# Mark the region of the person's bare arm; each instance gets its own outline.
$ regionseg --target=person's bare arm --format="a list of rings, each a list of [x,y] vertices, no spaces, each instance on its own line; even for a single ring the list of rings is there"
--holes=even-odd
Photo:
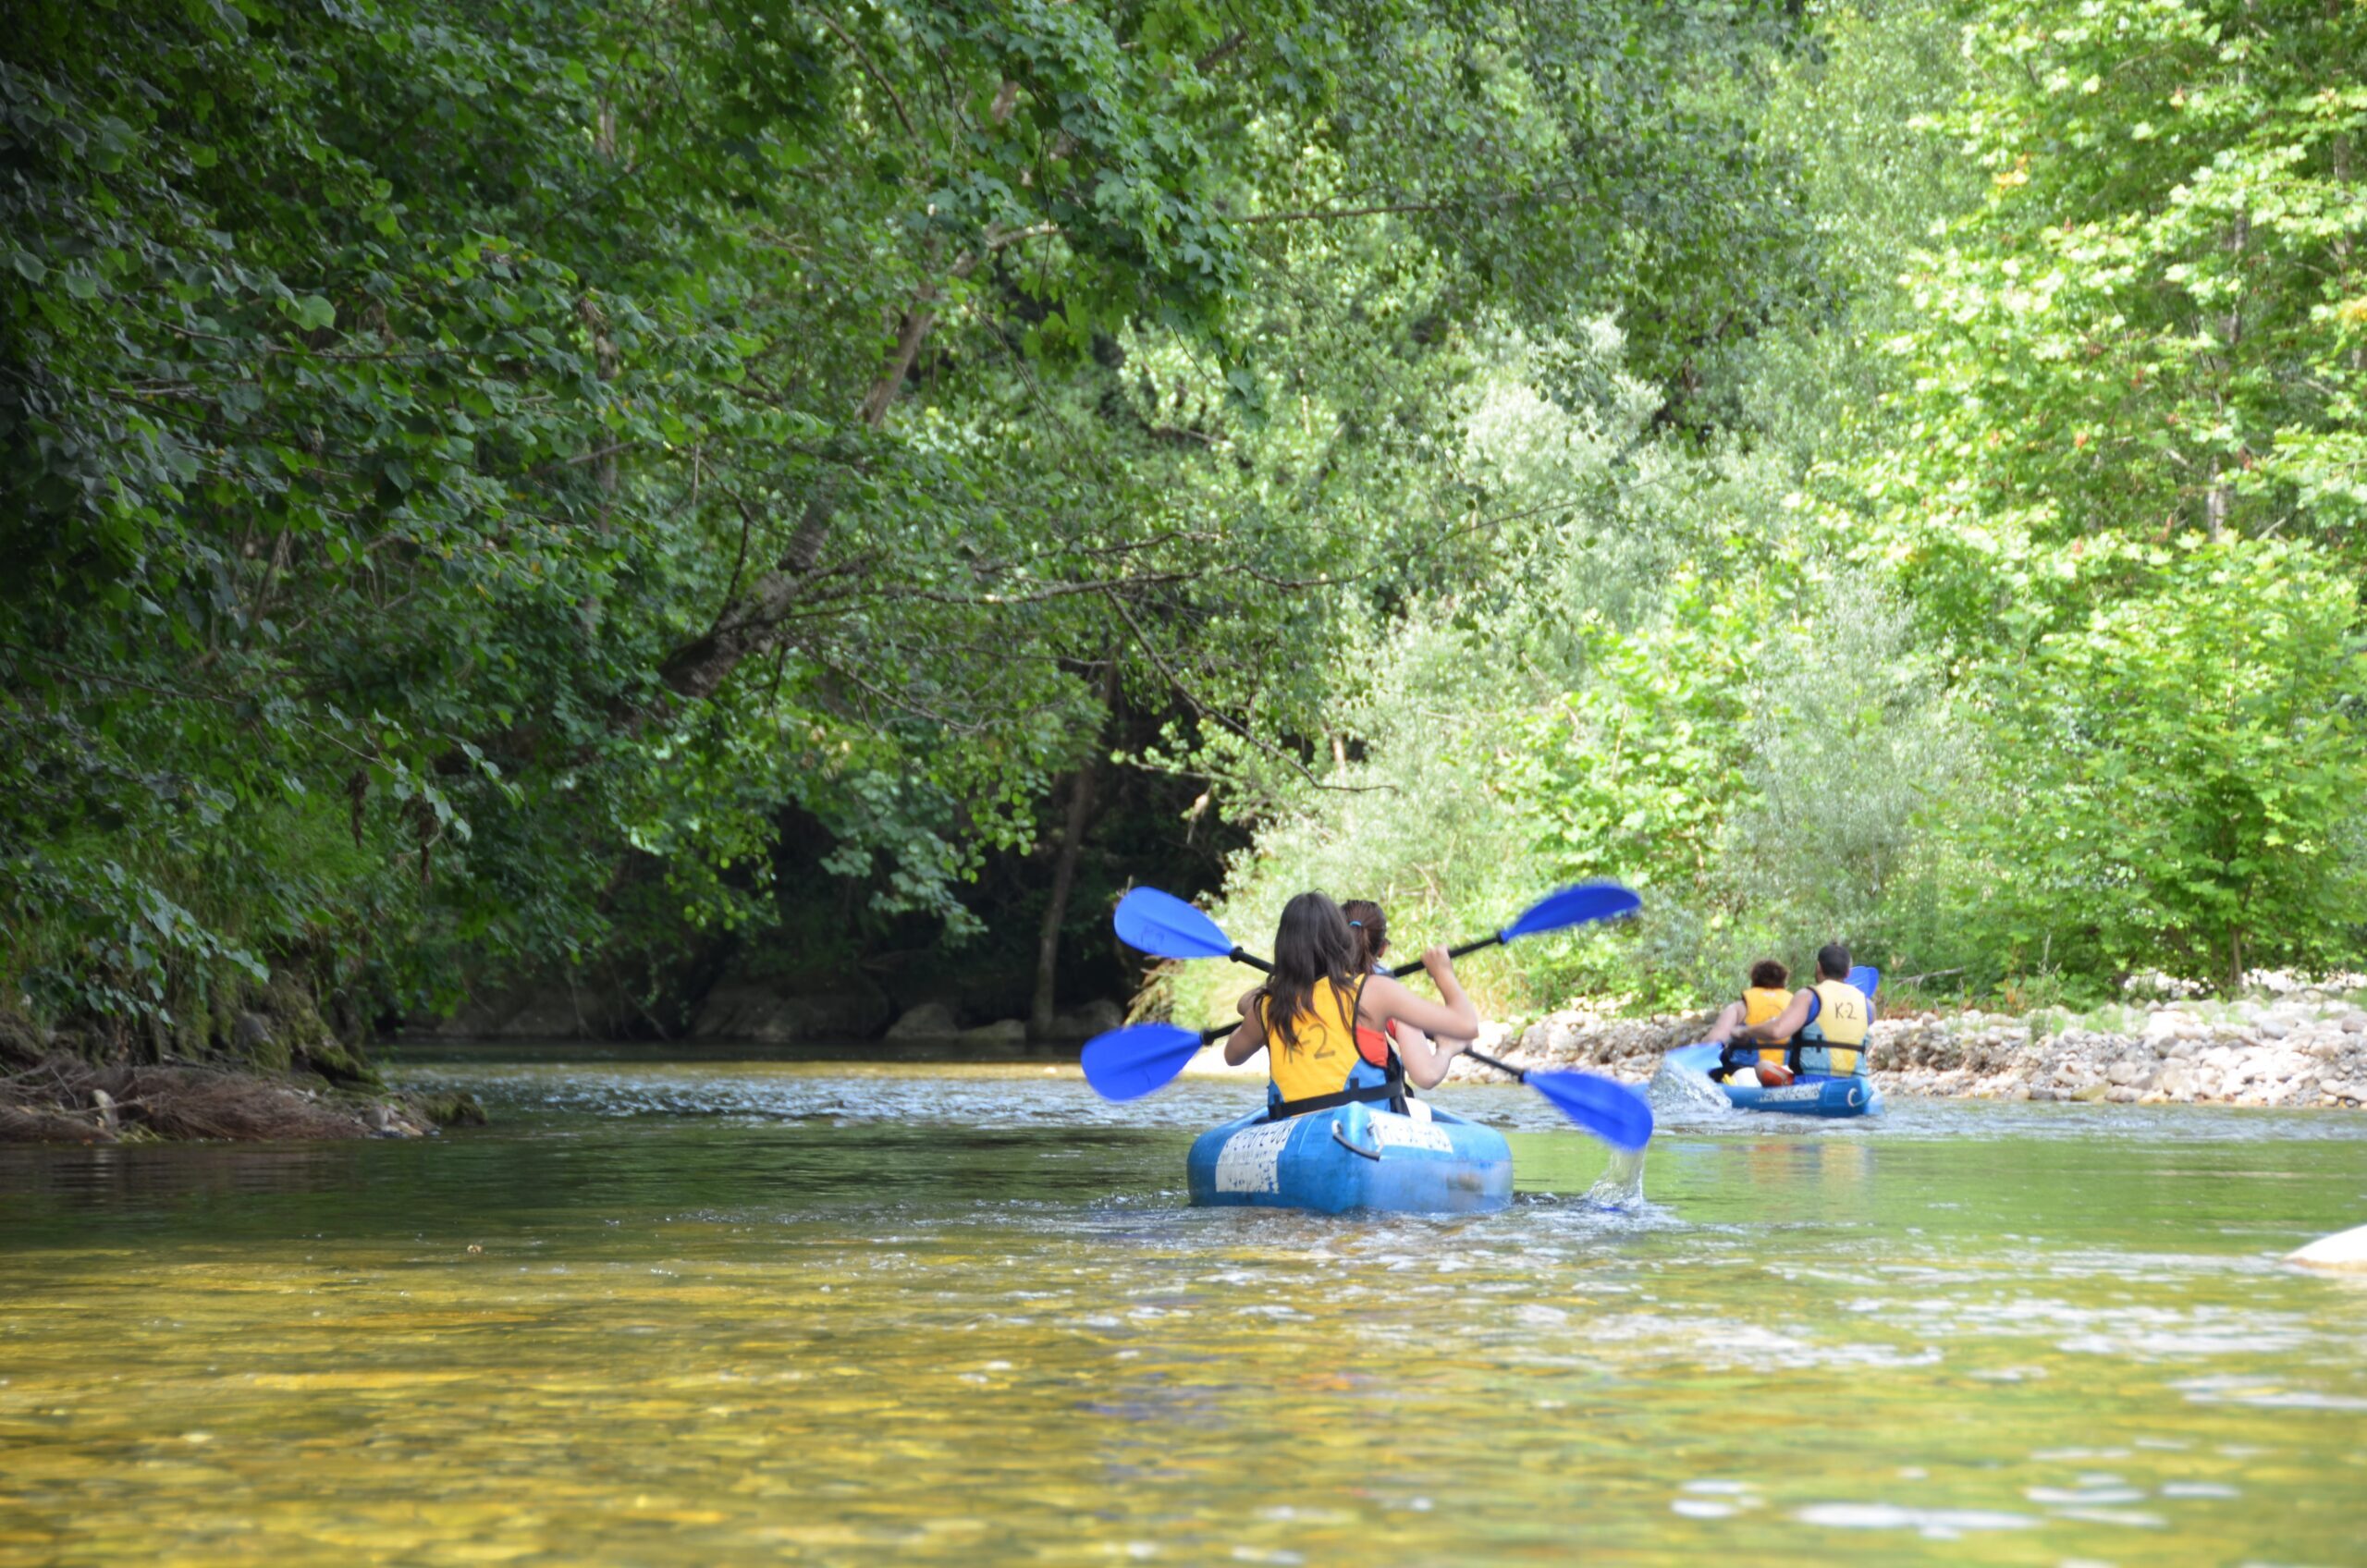
[[[1257,1003],[1262,993],[1262,987],[1245,992],[1237,1006],[1244,1022],[1228,1038],[1224,1050],[1224,1059],[1228,1065],[1240,1066],[1266,1046],[1265,1027]]]
[[[1804,989],[1796,994],[1780,1015],[1763,1023],[1736,1030],[1731,1037],[1734,1043],[1772,1044],[1786,1042],[1809,1023],[1809,1009],[1814,995],[1813,990]]]
[[[1713,1028],[1704,1038],[1707,1043],[1724,1043],[1735,1037],[1735,1031],[1741,1028],[1747,1012],[1743,1003],[1737,1001],[1727,1005],[1720,1013]]]
[[[1403,1022],[1433,1037],[1432,1049],[1459,1052],[1462,1042],[1477,1037],[1479,1023],[1477,1011],[1456,979],[1444,948],[1432,947],[1424,953],[1423,962],[1443,998],[1436,1001],[1421,997],[1390,976],[1376,974],[1364,985],[1359,1016],[1371,1026],[1386,1029],[1392,1020]]]
[[[1469,1047],[1471,1042],[1466,1040],[1433,1039],[1417,1029],[1404,1027],[1398,1035],[1398,1049],[1407,1081],[1418,1089],[1432,1088],[1444,1080],[1453,1057]]]

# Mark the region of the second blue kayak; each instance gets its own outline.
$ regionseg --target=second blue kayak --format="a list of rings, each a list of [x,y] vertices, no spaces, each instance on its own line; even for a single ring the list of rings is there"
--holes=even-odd
[[[1834,1118],[1866,1116],[1882,1110],[1882,1096],[1865,1076],[1832,1077],[1803,1075],[1788,1085],[1778,1087],[1736,1084],[1711,1080],[1735,1109]],[[1707,1080],[1719,1064],[1722,1047],[1713,1042],[1671,1049],[1664,1058],[1672,1069],[1698,1073]]]

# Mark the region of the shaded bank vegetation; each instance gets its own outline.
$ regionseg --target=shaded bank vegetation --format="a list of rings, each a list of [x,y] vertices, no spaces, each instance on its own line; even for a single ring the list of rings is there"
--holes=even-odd
[[[2212,976],[2358,951],[2361,919],[2360,561],[2367,314],[2358,147],[2367,99],[2334,65],[2367,53],[2356,8],[2276,6],[980,5],[131,4],[31,6],[0,68],[0,1003],[76,1029],[94,1055],[242,1054],[238,1019],[309,1006],[336,1040],[524,983],[595,995],[604,1027],[679,1035],[717,985],[742,981],[1036,1020],[1134,981],[1102,915],[1127,879],[1219,891],[1245,934],[1308,882],[1390,899],[1402,930],[1483,922],[1559,878],[1619,875],[1650,894],[1647,925],[1489,978],[1505,1006],[1578,986],[1659,1001],[1716,980],[1741,952],[1839,930],[1884,962],[1997,985],[2102,986],[2133,967]]]

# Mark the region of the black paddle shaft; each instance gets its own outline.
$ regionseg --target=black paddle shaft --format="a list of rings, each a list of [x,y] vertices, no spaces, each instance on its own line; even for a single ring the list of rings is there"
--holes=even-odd
[[[1496,1059],[1479,1052],[1475,1048],[1466,1047],[1463,1054],[1483,1064],[1513,1076],[1515,1081],[1525,1083],[1527,1075],[1526,1072]]]
[[[1447,949],[1450,960],[1463,957],[1468,954],[1501,943],[1503,939],[1500,932]],[[1391,969],[1389,973],[1392,978],[1402,978],[1424,970],[1424,965],[1420,959]]]

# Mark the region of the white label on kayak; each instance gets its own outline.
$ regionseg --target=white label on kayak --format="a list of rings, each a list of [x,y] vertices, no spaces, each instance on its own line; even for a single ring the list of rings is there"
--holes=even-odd
[[[1296,1120],[1252,1126],[1228,1139],[1220,1152],[1215,1170],[1215,1190],[1224,1193],[1275,1193],[1279,1191],[1278,1158],[1297,1123]]]
[[[1453,1145],[1446,1129],[1434,1123],[1416,1121],[1413,1118],[1376,1113],[1370,1118],[1369,1126],[1374,1144],[1383,1147],[1398,1146],[1420,1148],[1446,1154],[1453,1154]]]
[[[1817,1085],[1789,1086],[1762,1090],[1759,1103],[1777,1102],[1782,1103],[1815,1100],[1821,1097],[1822,1091],[1821,1084]]]

